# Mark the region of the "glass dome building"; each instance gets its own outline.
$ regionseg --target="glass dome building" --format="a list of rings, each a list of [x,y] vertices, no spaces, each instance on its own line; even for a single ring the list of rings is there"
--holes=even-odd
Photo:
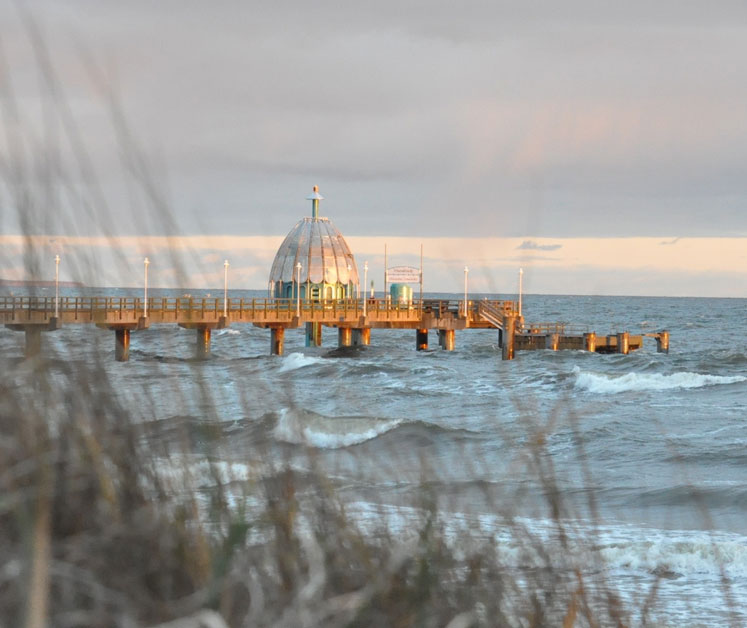
[[[314,186],[312,194],[306,198],[312,201],[312,216],[301,219],[288,234],[278,250],[271,268],[269,280],[269,293],[272,298],[296,298],[300,289],[300,299],[331,299],[358,298],[359,278],[355,259],[343,236],[327,217],[319,217],[319,201],[324,199],[318,192],[318,187]]]

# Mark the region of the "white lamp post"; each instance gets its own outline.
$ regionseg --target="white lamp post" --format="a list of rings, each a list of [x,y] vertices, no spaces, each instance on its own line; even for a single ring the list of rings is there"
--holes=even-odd
[[[149,259],[146,257],[144,260],[144,299],[143,316],[147,318],[147,303],[148,295],[147,297],[148,289],[148,267],[150,263]]]
[[[366,316],[367,314],[367,277],[368,265],[367,260],[364,264],[364,283],[363,300],[364,298],[363,305],[363,315]]]
[[[347,295],[346,295],[348,299],[351,298],[351,270],[352,268],[350,263],[348,263],[347,266],[348,274],[347,291]]]
[[[59,318],[59,270],[60,256],[57,254],[55,257],[56,270],[55,271],[55,318]]]
[[[300,318],[300,275],[302,267],[301,263],[299,261],[296,266],[297,274],[296,284],[297,298],[297,302],[296,315]]]
[[[521,267],[519,270],[519,283],[518,306],[518,313],[520,317],[522,314],[522,296],[523,270]]]
[[[464,313],[466,319],[468,316],[468,277],[469,269],[466,265],[464,268]]]
[[[224,302],[223,315],[225,319],[227,316],[227,276],[229,264],[228,260],[224,260]]]

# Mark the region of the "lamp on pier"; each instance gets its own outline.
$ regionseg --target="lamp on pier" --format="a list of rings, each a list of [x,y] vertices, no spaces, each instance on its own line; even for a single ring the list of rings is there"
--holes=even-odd
[[[59,271],[60,257],[58,253],[55,257],[56,270],[55,271],[55,318],[59,318]]]
[[[464,312],[465,320],[468,316],[468,277],[469,269],[466,265],[464,268]]]
[[[363,300],[364,298],[363,305],[363,315],[366,316],[367,314],[367,279],[368,263],[367,260],[364,264],[364,283]]]
[[[223,314],[224,318],[227,317],[227,276],[229,264],[228,260],[224,260],[224,305]]]
[[[147,297],[148,289],[148,267],[150,263],[148,257],[145,257],[144,262],[144,297],[143,316],[147,319],[147,313],[148,295]]]
[[[296,266],[297,275],[296,280],[296,295],[297,299],[296,316],[300,317],[300,277],[302,266],[299,261]]]

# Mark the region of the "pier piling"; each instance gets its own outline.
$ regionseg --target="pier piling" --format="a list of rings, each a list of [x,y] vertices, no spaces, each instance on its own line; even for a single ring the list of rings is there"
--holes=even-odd
[[[208,327],[196,327],[196,334],[195,357],[197,359],[205,359],[210,356],[211,329]]]
[[[115,361],[121,362],[125,362],[129,360],[130,338],[130,330],[126,328],[118,328],[114,330],[115,332]]]
[[[627,355],[630,351],[630,340],[628,332],[622,332],[616,334],[617,346],[617,353]]]
[[[352,346],[366,346],[370,345],[370,336],[371,328],[353,328],[352,331]]]
[[[348,347],[352,345],[352,328],[346,327],[338,327],[338,347]]]
[[[271,346],[270,351],[271,355],[275,355],[282,356],[284,349],[284,333],[285,329],[282,327],[270,327],[271,335]]]
[[[503,316],[503,327],[502,350],[502,360],[514,360],[515,342],[515,329],[516,317],[513,315],[509,314]]]
[[[439,342],[439,346],[444,350],[449,351],[453,351],[455,347],[455,331],[452,329],[438,329]]]
[[[584,334],[584,349],[592,353],[596,351],[596,332],[589,332]]]
[[[322,323],[308,322],[305,327],[306,331],[305,346],[310,347],[314,346],[317,347],[322,346]]]
[[[557,351],[559,346],[559,342],[560,336],[558,333],[549,333],[545,339],[546,343],[545,345],[546,349],[553,351]]]
[[[428,348],[428,329],[416,329],[416,348],[418,351],[427,350]]]
[[[658,333],[656,338],[657,346],[657,352],[662,353],[669,353],[669,332],[665,330]]]

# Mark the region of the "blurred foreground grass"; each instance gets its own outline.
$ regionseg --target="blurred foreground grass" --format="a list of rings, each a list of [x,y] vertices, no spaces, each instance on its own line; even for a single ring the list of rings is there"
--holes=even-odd
[[[110,352],[92,344],[85,359],[73,363],[53,352],[25,362],[3,355],[4,375],[0,380],[0,628],[169,626],[175,628],[259,626],[423,626],[620,626],[646,622],[656,603],[656,583],[632,610],[609,580],[593,532],[569,535],[567,509],[559,496],[545,436],[554,418],[526,415],[527,443],[518,472],[533,480],[546,501],[546,516],[554,524],[550,534],[538,535],[516,518],[512,501],[492,504],[497,517],[512,538],[509,558],[504,540],[469,525],[458,526],[438,508],[426,481],[414,517],[395,528],[387,518],[363,525],[338,497],[330,480],[308,451],[310,473],[301,473],[277,460],[260,461],[262,471],[250,478],[225,478],[217,451],[209,457],[193,448],[187,432],[163,448],[149,430],[148,408],[123,405],[103,364]],[[35,132],[25,128],[10,80],[10,65],[0,54],[3,133],[2,188],[4,226],[17,223],[26,239],[23,250],[0,253],[0,263],[7,267],[21,254],[24,277],[39,278],[51,252],[29,236],[54,230],[61,235],[74,236],[82,226],[111,238],[111,210],[99,185],[84,134],[73,116],[37,25],[24,13],[27,31],[38,60],[44,121]],[[104,80],[89,59],[89,73],[110,107],[114,136],[121,150],[124,173],[159,230],[174,236],[177,232],[166,201]],[[220,414],[196,369],[194,380],[174,382],[185,396],[199,396],[207,414]],[[88,283],[97,265],[94,253],[71,270],[75,279]],[[198,481],[188,460],[206,461],[212,480],[208,489]],[[583,468],[583,441],[576,439],[578,459]],[[594,513],[594,491],[589,489],[589,512]],[[174,251],[172,266],[180,268],[180,257]],[[245,396],[266,394],[259,386]]]

